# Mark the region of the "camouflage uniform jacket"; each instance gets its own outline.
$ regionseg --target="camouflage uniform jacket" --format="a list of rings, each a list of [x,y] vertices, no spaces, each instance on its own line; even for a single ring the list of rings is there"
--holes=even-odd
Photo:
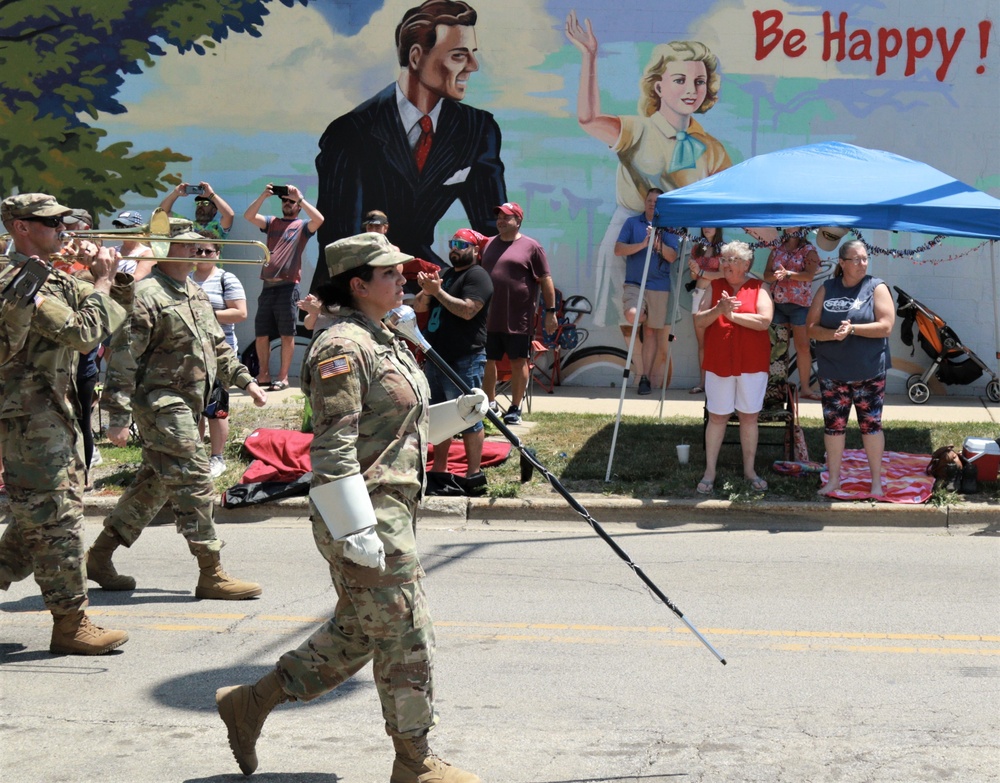
[[[310,452],[314,486],[359,473],[364,476],[378,521],[377,531],[385,547],[388,560],[381,584],[404,583],[424,576],[417,558],[413,518],[423,490],[424,462],[427,448],[429,387],[407,346],[381,323],[377,323],[353,308],[343,307],[333,325],[315,338],[302,371],[302,388],[312,405],[314,436]],[[341,569],[347,571],[370,571],[340,560]]]
[[[91,351],[126,321],[133,291],[133,281],[131,275],[117,274],[110,296],[95,290],[93,285],[52,268],[36,297],[27,332],[23,331],[24,315],[10,312],[27,308],[7,308],[0,310],[0,359],[9,359],[0,368],[0,418],[12,418],[54,408],[68,421],[75,421],[79,416],[75,380],[79,353]],[[28,257],[13,252],[9,257],[0,257],[0,288],[8,279]]]
[[[216,377],[225,385],[245,389],[254,379],[226,342],[208,297],[198,285],[189,279],[179,283],[156,268],[136,286],[134,308],[127,326],[119,332],[112,344],[112,355],[101,404],[109,413],[110,427],[128,427],[132,406],[155,410],[180,403],[186,405],[197,418],[206,407],[209,393]]]

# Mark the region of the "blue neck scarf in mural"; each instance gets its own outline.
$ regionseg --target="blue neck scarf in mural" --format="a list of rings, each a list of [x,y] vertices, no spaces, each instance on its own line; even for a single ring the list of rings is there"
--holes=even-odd
[[[698,158],[706,151],[706,144],[691,136],[686,131],[676,131],[676,143],[668,171],[670,173],[680,170],[695,168]]]

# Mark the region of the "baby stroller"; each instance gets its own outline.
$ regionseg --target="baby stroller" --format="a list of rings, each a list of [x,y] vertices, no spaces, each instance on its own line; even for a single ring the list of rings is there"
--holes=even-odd
[[[894,286],[897,295],[897,314],[903,318],[901,326],[901,339],[905,345],[913,347],[913,326],[915,321],[919,330],[918,337],[920,345],[933,360],[931,366],[922,374],[913,374],[906,381],[908,397],[914,404],[923,404],[931,397],[927,382],[933,374],[945,385],[964,385],[976,382],[986,371],[992,378],[986,388],[987,397],[993,402],[1000,402],[1000,381],[995,373],[973,352],[963,344],[957,335],[942,318],[898,287]]]

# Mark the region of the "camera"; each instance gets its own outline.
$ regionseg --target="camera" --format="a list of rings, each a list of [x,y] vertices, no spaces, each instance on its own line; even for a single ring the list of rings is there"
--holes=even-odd
[[[286,185],[272,185],[272,191],[276,196],[283,197],[287,197],[289,194],[289,187]]]
[[[185,185],[184,191],[186,195],[204,195],[204,190],[203,186],[199,185]]]

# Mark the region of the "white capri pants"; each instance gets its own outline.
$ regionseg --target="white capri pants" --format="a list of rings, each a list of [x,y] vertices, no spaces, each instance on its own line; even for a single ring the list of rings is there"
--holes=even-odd
[[[747,373],[725,377],[717,375],[710,371],[706,371],[705,380],[706,407],[710,413],[718,415],[729,415],[736,411],[752,414],[759,413],[762,408],[768,380],[768,372]]]

